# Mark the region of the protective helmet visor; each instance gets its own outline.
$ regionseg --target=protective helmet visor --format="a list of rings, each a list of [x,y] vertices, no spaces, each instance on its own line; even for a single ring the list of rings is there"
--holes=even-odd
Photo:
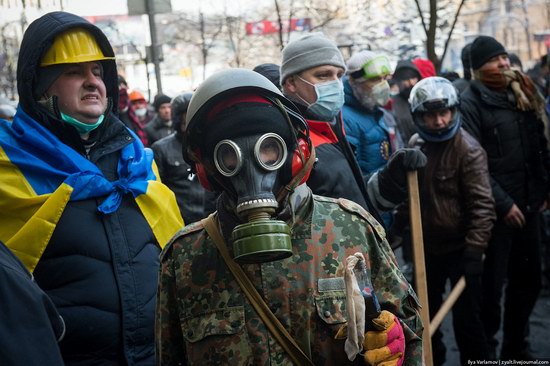
[[[460,126],[459,109],[459,97],[457,91],[449,80],[439,77],[430,77],[419,81],[413,88],[409,100],[413,116],[413,120],[418,131],[423,138],[432,141],[444,141],[449,139],[455,135]],[[447,110],[450,111],[449,119],[444,127],[438,128],[434,128],[427,120],[441,117]]]
[[[429,77],[418,82],[411,91],[409,100],[411,111],[412,113],[423,112],[430,110],[435,110],[454,107],[459,105],[459,97],[457,91],[450,81],[441,77]]]

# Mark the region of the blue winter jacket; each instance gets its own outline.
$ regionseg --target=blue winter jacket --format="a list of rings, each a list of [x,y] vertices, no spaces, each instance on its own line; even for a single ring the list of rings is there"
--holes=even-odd
[[[353,148],[361,170],[364,177],[368,177],[385,166],[389,157],[397,146],[392,146],[392,142],[395,138],[395,128],[389,126],[395,126],[393,117],[382,108],[377,108],[373,111],[369,111],[360,104],[353,94],[351,86],[347,78],[344,78],[345,103],[342,110],[346,136]]]

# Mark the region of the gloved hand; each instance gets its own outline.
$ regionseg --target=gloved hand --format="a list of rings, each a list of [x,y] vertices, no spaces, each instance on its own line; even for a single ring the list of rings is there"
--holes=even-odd
[[[462,262],[464,273],[466,277],[481,276],[483,272],[483,256],[484,250],[481,248],[475,247],[471,245],[467,245],[465,249],[462,256]]]
[[[383,198],[395,204],[402,202],[406,198],[407,192],[407,171],[411,171],[416,170],[425,166],[427,162],[427,158],[421,150],[413,148],[403,148],[392,154],[386,165],[382,170],[378,172],[378,181],[379,191]]]
[[[369,331],[365,334],[365,338],[363,342],[363,346],[365,351],[364,358],[367,363],[372,366],[380,365],[387,366],[401,366],[404,360],[405,350],[405,342],[403,330],[399,320],[395,315],[388,311],[383,310],[378,317],[372,320],[373,324],[377,331]]]

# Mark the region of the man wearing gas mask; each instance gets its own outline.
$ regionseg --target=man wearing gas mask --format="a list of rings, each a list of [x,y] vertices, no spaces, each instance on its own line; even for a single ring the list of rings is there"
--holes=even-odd
[[[284,95],[297,104],[300,112],[306,119],[317,155],[317,159],[311,172],[308,184],[315,194],[336,198],[347,198],[359,204],[381,221],[376,209],[386,209],[402,201],[406,196],[406,171],[417,169],[425,165],[426,159],[421,151],[414,149],[403,149],[391,156],[384,168],[369,178],[368,186],[352,150],[345,136],[341,110],[344,104],[344,90],[342,79],[346,69],[342,54],[334,43],[321,33],[311,33],[289,43],[282,51],[281,80]]]
[[[381,226],[367,211],[354,202],[313,195],[306,183],[315,159],[315,152],[307,124],[297,109],[269,80],[251,70],[229,69],[211,76],[196,91],[189,105],[184,135],[185,157],[195,168],[203,186],[221,193],[216,212],[207,219],[188,226],[175,236],[162,254],[157,303],[157,365],[227,364],[232,365],[282,365],[295,364],[336,365],[351,364],[346,354],[341,329],[347,322],[342,264],[345,258],[356,253],[364,254],[368,274],[372,281],[372,287],[389,322],[386,330],[372,331],[364,343],[365,355],[360,355],[372,365],[386,360],[388,365],[422,365],[421,325],[415,293],[400,272]],[[267,312],[279,322],[279,331],[274,331],[265,318]],[[295,350],[290,352],[286,342],[294,340]],[[264,307],[261,312],[255,307],[262,303]]]

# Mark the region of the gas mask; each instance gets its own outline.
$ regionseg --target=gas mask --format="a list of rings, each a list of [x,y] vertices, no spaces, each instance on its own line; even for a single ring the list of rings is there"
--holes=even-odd
[[[184,158],[194,166],[201,185],[207,189],[222,192],[218,217],[227,216],[220,223],[225,239],[233,245],[234,261],[241,263],[259,263],[284,259],[292,255],[290,228],[285,222],[276,218],[292,205],[288,201],[290,193],[307,180],[315,160],[315,151],[310,138],[308,126],[295,105],[283,96],[280,90],[265,77],[251,70],[243,69],[228,69],[211,76],[195,91],[188,107],[183,136]]]
[[[261,263],[283,259],[292,255],[290,229],[286,223],[272,218],[279,206],[275,196],[282,186],[280,170],[287,160],[288,150],[284,139],[276,133],[266,133],[220,140],[214,148],[213,158],[216,169],[223,177],[225,184],[230,190],[236,205],[236,213],[245,223],[238,225],[233,229],[232,238],[235,261],[239,263]]]

